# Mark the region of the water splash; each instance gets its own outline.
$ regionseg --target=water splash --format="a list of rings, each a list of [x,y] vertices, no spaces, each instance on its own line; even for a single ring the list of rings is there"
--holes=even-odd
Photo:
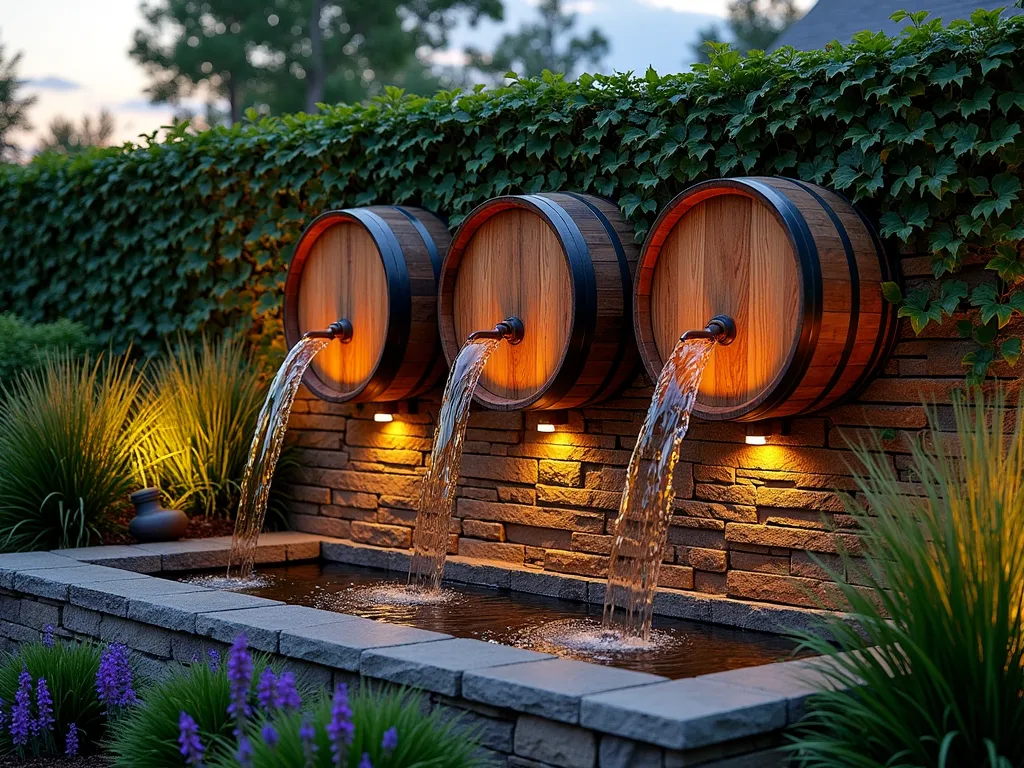
[[[312,360],[331,340],[324,338],[302,338],[290,351],[271,384],[264,404],[258,416],[256,429],[251,445],[241,488],[241,494],[226,578],[229,583],[239,584],[251,579],[259,536],[265,517],[270,489],[276,465],[282,449],[289,416],[295,396],[304,374]]]
[[[462,447],[474,392],[487,360],[500,344],[501,339],[489,339],[468,340],[457,356],[447,380],[431,455],[431,463],[423,482],[414,533],[414,550],[409,573],[409,586],[429,592],[437,592],[440,588],[448,545],[449,535],[462,456]]]
[[[672,486],[674,469],[678,460],[680,445],[687,432],[702,375],[716,342],[710,339],[695,339],[678,342],[661,371],[649,409],[628,466],[625,485],[615,526],[604,605],[603,626],[606,631],[614,631],[646,641],[650,641],[654,598],[672,512],[673,496]]]

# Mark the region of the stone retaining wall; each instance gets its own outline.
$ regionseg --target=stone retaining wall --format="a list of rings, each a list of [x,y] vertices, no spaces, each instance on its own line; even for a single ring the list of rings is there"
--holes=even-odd
[[[887,455],[907,481],[910,443],[927,423],[921,401],[936,402],[941,417],[951,426],[948,404],[952,390],[965,386],[960,359],[974,344],[956,337],[955,318],[917,338],[904,322],[900,339],[882,374],[854,401],[815,417],[793,420],[789,436],[772,437],[766,447],[745,446],[742,424],[694,423],[684,444],[675,480],[675,510],[661,583],[677,589],[799,606],[832,605],[836,593],[808,551],[840,571],[836,541],[852,542],[843,496],[856,490],[851,471],[859,465],[848,446],[885,429]],[[536,432],[536,413],[494,412],[475,405],[467,434],[450,552],[552,572],[604,577],[626,465],[652,394],[651,382],[642,374],[620,397],[591,408],[569,412],[569,422],[550,435]],[[388,547],[409,547],[420,483],[429,454],[440,392],[422,403],[419,415],[396,414],[392,423],[374,423],[372,408],[327,404],[303,391],[289,422],[291,436],[304,450],[291,490],[292,523],[297,529]],[[908,256],[901,261],[908,288],[931,279],[931,258]],[[856,583],[859,571],[855,567],[844,577]]]
[[[222,650],[243,631],[251,647],[276,655],[289,665],[323,684],[397,683],[418,688],[428,693],[431,706],[461,717],[467,725],[478,728],[489,756],[506,768],[763,768],[779,765],[783,728],[801,717],[806,698],[822,678],[821,659],[809,659],[672,681],[657,676],[563,659],[511,647],[462,638],[149,576],[160,571],[225,565],[230,541],[222,539],[0,555],[0,637],[7,648],[38,639],[48,624],[63,638],[127,643],[142,674],[157,678],[173,663],[203,658],[210,647]],[[287,533],[263,535],[257,560],[267,563],[316,558],[328,546],[351,547],[308,535]]]

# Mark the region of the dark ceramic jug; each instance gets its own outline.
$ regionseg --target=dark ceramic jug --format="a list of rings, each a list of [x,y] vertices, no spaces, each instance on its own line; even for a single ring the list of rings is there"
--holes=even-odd
[[[135,507],[136,515],[129,523],[129,532],[140,542],[175,541],[185,535],[189,520],[186,514],[179,510],[170,510],[160,507],[160,493],[158,488],[146,488],[131,494],[129,498]]]

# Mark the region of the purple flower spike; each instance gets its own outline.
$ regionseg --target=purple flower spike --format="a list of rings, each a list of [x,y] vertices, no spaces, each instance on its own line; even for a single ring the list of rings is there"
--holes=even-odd
[[[239,738],[236,756],[241,768],[251,768],[253,757],[253,747],[247,736],[243,734]]]
[[[386,731],[383,735],[381,744],[383,751],[392,751],[397,747],[398,739],[397,728],[393,726]]]
[[[50,648],[54,647],[54,628],[52,624],[47,624],[44,630],[44,635],[43,642],[46,648]]]
[[[295,677],[293,673],[289,671],[284,671],[277,680],[278,706],[286,710],[297,710],[302,706],[301,698],[297,690],[296,685]]]
[[[77,757],[79,749],[79,740],[77,724],[73,722],[69,724],[65,740],[65,756],[70,757]]]
[[[179,719],[179,736],[178,740],[181,755],[185,758],[185,765],[202,766],[205,749],[200,739],[198,727],[194,719],[182,710]]]
[[[31,699],[32,679],[26,668],[19,674],[19,686],[15,696],[15,703],[12,709],[10,729],[10,733],[13,744],[17,747],[23,747],[28,741],[29,735],[33,725],[31,714]]]
[[[313,768],[315,757],[318,747],[315,741],[316,732],[314,727],[308,720],[303,719],[300,727],[299,734],[304,757],[304,768]]]
[[[37,682],[36,699],[37,713],[38,715],[33,729],[36,733],[52,731],[54,725],[53,704],[52,696],[49,691],[46,679],[41,677]]]
[[[209,649],[208,654],[208,666],[211,672],[215,673],[219,671],[221,663],[221,657],[219,652],[215,649]]]
[[[0,697],[0,732],[2,732],[6,724],[7,716],[3,709],[5,704],[4,700]]]
[[[269,748],[273,749],[277,746],[279,739],[279,734],[271,723],[268,723],[263,726],[261,733],[262,740]]]
[[[231,701],[227,711],[240,723],[252,713],[248,703],[248,694],[252,676],[252,660],[247,648],[247,640],[245,634],[240,634],[230,648],[227,664],[227,675],[230,683]]]
[[[108,714],[119,708],[127,706],[136,702],[136,696],[133,685],[134,680],[127,646],[115,643],[107,646],[102,655],[96,678],[96,686],[98,697],[105,705]]]
[[[352,721],[352,712],[348,702],[347,687],[344,683],[339,683],[335,689],[332,702],[331,719],[326,728],[329,737],[331,741],[332,759],[336,766],[341,766],[343,753],[343,746],[351,743],[354,733],[354,725]]]
[[[261,674],[257,687],[257,696],[260,707],[268,711],[278,708],[279,704],[279,684],[278,677],[270,667],[266,667]]]
[[[371,760],[369,754],[364,752],[360,761],[357,768],[374,768]]]

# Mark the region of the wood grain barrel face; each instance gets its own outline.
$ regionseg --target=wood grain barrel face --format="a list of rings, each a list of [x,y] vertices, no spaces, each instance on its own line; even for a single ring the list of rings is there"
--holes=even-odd
[[[553,194],[500,197],[486,202],[469,215],[453,239],[442,273],[439,303],[442,345],[450,362],[473,331],[489,329],[507,317],[516,316],[524,323],[524,339],[517,345],[502,344],[486,364],[477,391],[477,399],[489,407],[506,410],[523,408],[540,409],[578,407],[615,394],[635,368],[636,352],[629,326],[632,278],[638,253],[616,207],[601,199],[581,195]]]
[[[795,416],[827,408],[864,383],[882,364],[895,330],[895,315],[881,297],[881,282],[893,278],[889,260],[869,225],[846,200],[822,188],[788,179],[756,178],[711,181],[695,186],[672,201],[659,218],[645,243],[635,286],[636,332],[645,366],[654,378],[683,332],[703,327],[714,314],[727,314],[737,322],[737,340],[715,349],[701,384],[695,415],[704,419],[744,421]]]
[[[285,292],[285,334],[290,347],[307,331],[323,329],[341,317],[351,321],[353,332],[350,343],[331,342],[314,360],[303,381],[317,396],[332,402],[393,401],[413,397],[431,388],[444,369],[436,327],[436,279],[442,254],[450,239],[444,222],[423,210],[390,206],[331,211],[314,220],[300,238],[288,275]]]

